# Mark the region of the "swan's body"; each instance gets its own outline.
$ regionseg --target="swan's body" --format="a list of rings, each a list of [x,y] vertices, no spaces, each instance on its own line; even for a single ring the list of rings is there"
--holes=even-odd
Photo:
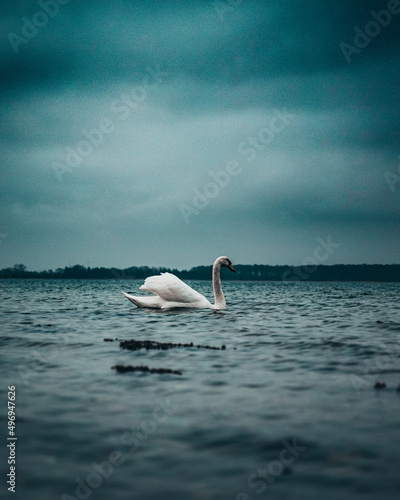
[[[223,256],[214,261],[212,275],[212,279],[215,301],[214,305],[202,295],[193,289],[171,273],[162,273],[159,275],[148,277],[139,289],[154,293],[154,296],[150,296],[138,297],[122,292],[126,298],[139,307],[162,309],[181,308],[199,308],[222,309],[226,309],[226,304],[221,285],[220,272],[221,267],[226,267],[234,272],[231,262],[227,257]]]

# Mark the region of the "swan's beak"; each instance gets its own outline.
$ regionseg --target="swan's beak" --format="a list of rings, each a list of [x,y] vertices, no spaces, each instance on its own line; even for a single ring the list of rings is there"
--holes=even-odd
[[[236,272],[235,271],[231,264],[230,264],[227,266],[229,270],[230,269],[232,272]]]

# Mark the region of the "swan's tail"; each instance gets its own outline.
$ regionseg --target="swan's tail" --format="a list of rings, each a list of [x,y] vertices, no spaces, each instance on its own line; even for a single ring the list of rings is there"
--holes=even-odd
[[[159,308],[161,308],[162,305],[159,297],[154,295],[155,296],[136,297],[131,295],[124,292],[122,292],[125,297],[134,304],[138,307]]]
[[[134,304],[139,307],[142,307],[140,303],[140,299],[124,292],[122,292],[125,297]]]

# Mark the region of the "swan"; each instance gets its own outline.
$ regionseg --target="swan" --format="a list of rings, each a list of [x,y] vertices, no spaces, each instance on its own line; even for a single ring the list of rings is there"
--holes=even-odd
[[[215,301],[214,305],[202,295],[183,282],[176,276],[168,272],[146,278],[144,283],[139,289],[151,292],[156,296],[150,296],[138,297],[122,292],[125,297],[137,306],[141,307],[161,309],[182,308],[198,308],[223,309],[227,308],[221,285],[220,271],[221,267],[226,267],[235,273],[229,258],[225,256],[220,256],[214,261],[212,272],[212,281]]]

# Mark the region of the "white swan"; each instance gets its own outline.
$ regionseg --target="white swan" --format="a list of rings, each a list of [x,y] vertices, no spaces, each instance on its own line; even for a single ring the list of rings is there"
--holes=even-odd
[[[193,289],[171,273],[162,273],[159,275],[148,277],[139,289],[151,292],[156,296],[136,297],[122,292],[126,298],[139,307],[155,308],[160,309],[183,308],[200,308],[223,309],[227,308],[221,285],[220,272],[221,267],[226,267],[235,273],[231,262],[227,256],[221,256],[214,261],[212,273],[212,280],[215,302],[215,304],[211,304],[205,297]]]

